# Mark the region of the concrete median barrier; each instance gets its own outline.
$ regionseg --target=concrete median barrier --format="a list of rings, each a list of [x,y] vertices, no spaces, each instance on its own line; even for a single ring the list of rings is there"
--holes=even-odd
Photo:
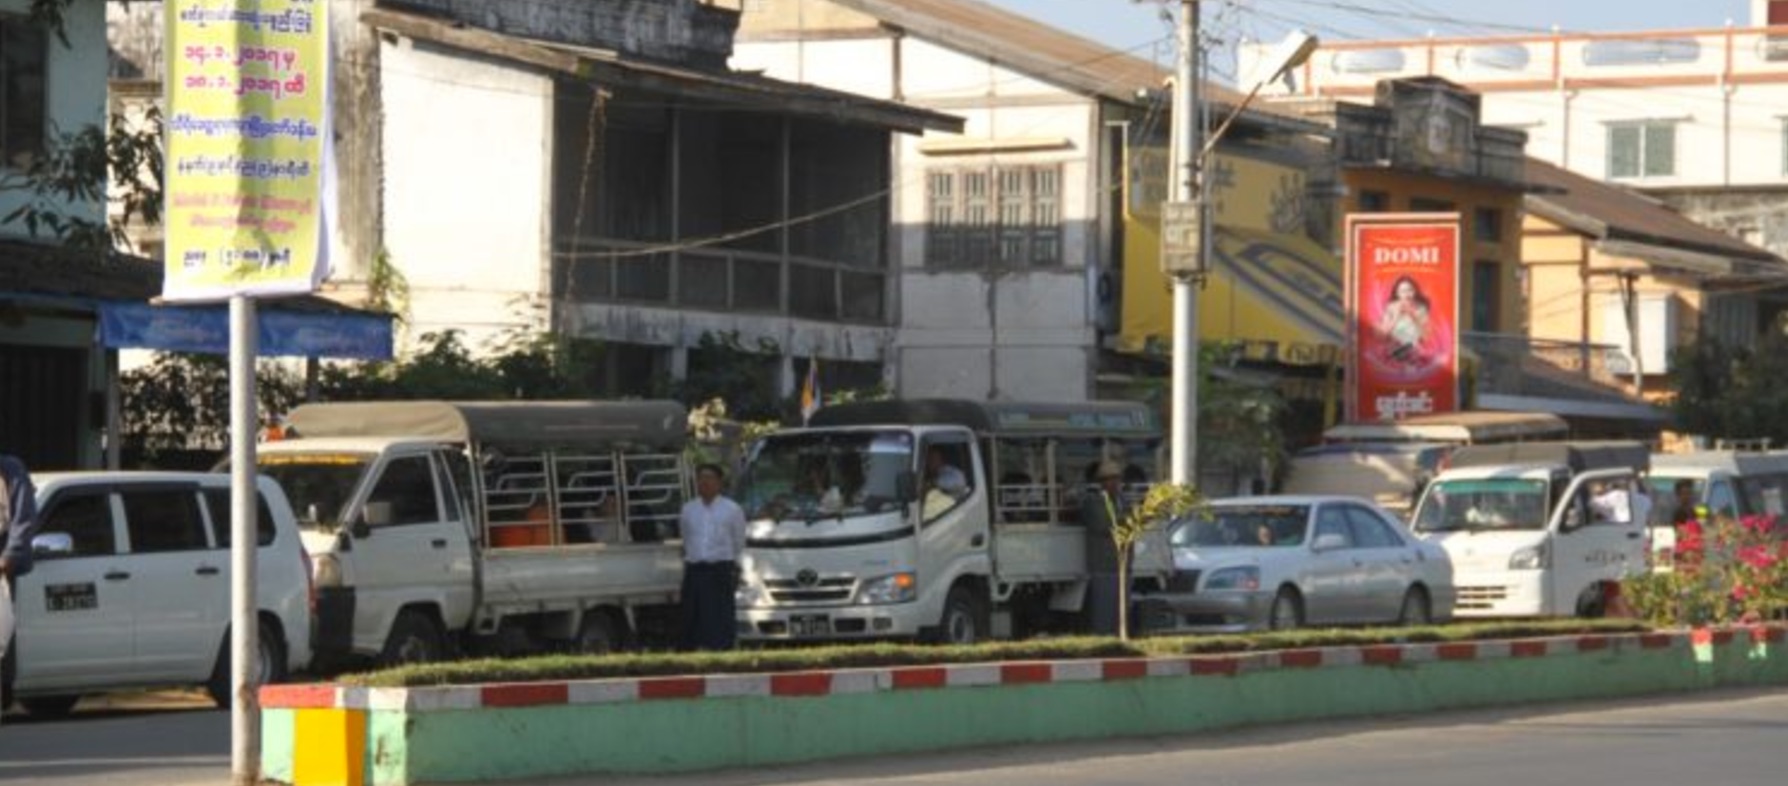
[[[1391,644],[1212,656],[903,667],[748,675],[719,675],[393,689],[324,685],[263,688],[263,776],[297,786],[381,786],[607,773],[670,773],[979,746],[1181,733],[1271,723],[1625,696],[1749,685],[1788,684],[1788,637],[1780,626],[1728,630],[1583,636],[1435,644]]]

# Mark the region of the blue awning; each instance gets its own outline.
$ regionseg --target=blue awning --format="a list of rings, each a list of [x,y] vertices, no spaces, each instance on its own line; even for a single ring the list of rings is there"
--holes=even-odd
[[[355,311],[283,310],[268,302],[257,309],[259,356],[316,357],[389,361],[393,355],[392,318],[388,315]],[[100,340],[105,347],[215,354],[229,353],[228,306],[219,305],[193,306],[152,306],[145,303],[104,301],[100,303]]]

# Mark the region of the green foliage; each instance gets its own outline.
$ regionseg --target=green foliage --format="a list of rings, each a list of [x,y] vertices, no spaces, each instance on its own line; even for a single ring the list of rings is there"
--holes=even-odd
[[[1788,442],[1788,338],[1779,331],[1769,331],[1754,348],[1731,347],[1711,338],[1676,350],[1669,376],[1676,394],[1671,405],[1679,430],[1712,438],[1742,439],[1769,438],[1776,444]]]
[[[1788,608],[1788,540],[1784,540],[1782,528],[1771,518],[1756,516],[1739,519],[1724,515],[1703,516],[1699,521],[1676,526],[1673,548],[1665,555],[1654,551],[1647,573],[1626,579],[1621,589],[1637,616],[1655,625],[1677,627],[1724,625],[1768,619]]]
[[[229,370],[226,356],[163,353],[157,354],[149,365],[120,374],[121,414],[124,448],[140,461],[153,466],[166,466],[162,458],[195,451],[220,451],[227,445],[229,426]],[[275,363],[257,363],[257,400],[261,412],[285,412],[302,397],[302,381]]]
[[[1107,512],[1113,523],[1111,534],[1116,549],[1118,573],[1119,601],[1119,636],[1127,640],[1129,636],[1128,616],[1129,606],[1129,573],[1133,545],[1144,538],[1149,531],[1190,513],[1202,506],[1202,498],[1193,486],[1171,483],[1160,483],[1150,488],[1142,501],[1128,511],[1127,515],[1120,520],[1111,499],[1106,497]]]
[[[985,643],[968,646],[932,646],[885,643],[707,653],[630,653],[596,656],[554,655],[523,659],[490,659],[403,667],[373,673],[346,675],[341,682],[372,687],[407,687],[706,674],[757,673],[1019,661],[1041,661],[1185,656],[1411,642],[1447,642],[1571,635],[1633,633],[1648,629],[1630,620],[1555,620],[1405,628],[1313,629],[1245,635],[1148,638],[1130,641],[1093,637],[1068,637]]]
[[[775,341],[761,337],[754,347],[746,348],[737,330],[722,333],[705,332],[691,351],[686,378],[672,386],[672,395],[687,406],[694,407],[716,398],[723,400],[729,413],[740,420],[762,421],[777,419],[787,401],[779,395],[776,377],[779,348]]]

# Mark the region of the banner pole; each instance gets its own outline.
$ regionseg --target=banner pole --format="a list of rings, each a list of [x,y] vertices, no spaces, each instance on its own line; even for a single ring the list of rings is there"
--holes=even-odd
[[[240,293],[230,298],[230,438],[231,496],[231,609],[230,667],[232,742],[232,783],[236,786],[252,786],[259,782],[260,748],[260,716],[258,702],[258,622],[256,592],[256,553],[258,546],[255,442],[257,431],[255,361],[257,338],[254,299]]]

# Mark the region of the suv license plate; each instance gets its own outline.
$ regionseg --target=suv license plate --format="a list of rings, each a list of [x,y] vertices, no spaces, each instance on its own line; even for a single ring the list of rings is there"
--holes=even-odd
[[[826,615],[795,615],[790,618],[790,631],[793,636],[813,636],[828,635],[832,632],[829,619]]]

